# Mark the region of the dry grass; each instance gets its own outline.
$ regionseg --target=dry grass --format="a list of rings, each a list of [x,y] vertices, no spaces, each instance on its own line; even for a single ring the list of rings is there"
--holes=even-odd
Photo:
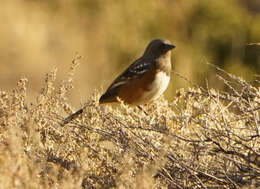
[[[58,85],[55,80],[57,69],[46,75],[45,81],[35,103],[29,104],[26,99],[27,78],[21,79],[12,93],[0,92],[0,188],[143,188],[253,188],[260,187],[260,93],[259,80],[253,84],[225,72],[219,68],[215,68],[219,73],[217,82],[224,82],[228,92],[205,88],[194,85],[190,88],[179,90],[173,101],[169,102],[163,98],[140,109],[122,104],[114,107],[108,105],[100,106],[96,103],[100,92],[95,92],[86,103],[83,115],[69,124],[62,127],[60,124],[65,117],[73,112],[74,108],[68,104],[67,94],[73,87],[73,77],[80,58],[78,54],[74,59],[67,78]]]

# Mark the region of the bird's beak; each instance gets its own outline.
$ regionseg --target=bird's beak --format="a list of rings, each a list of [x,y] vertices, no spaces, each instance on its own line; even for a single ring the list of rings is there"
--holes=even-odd
[[[175,45],[171,44],[165,44],[167,49],[170,50],[175,48]]]

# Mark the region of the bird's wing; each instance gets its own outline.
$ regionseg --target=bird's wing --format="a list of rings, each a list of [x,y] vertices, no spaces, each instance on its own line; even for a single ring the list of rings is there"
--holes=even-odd
[[[138,59],[132,64],[120,75],[115,79],[109,87],[108,90],[112,90],[113,88],[117,88],[123,85],[133,79],[140,77],[146,73],[151,67],[151,66],[155,66],[155,62],[142,59],[141,57],[140,59]]]
[[[105,99],[109,99],[111,97],[115,97],[118,93],[123,85],[136,78],[143,76],[151,67],[156,65],[156,63],[152,61],[144,60],[143,58],[139,58],[133,63],[120,75],[116,78],[108,88],[104,94],[100,97],[100,101],[105,101]]]

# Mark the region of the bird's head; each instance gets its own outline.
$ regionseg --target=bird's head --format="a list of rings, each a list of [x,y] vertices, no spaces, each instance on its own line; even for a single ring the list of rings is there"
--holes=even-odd
[[[166,54],[166,53],[176,47],[167,40],[155,39],[156,40],[152,40],[148,45],[143,55],[143,57],[147,58],[151,58],[154,59],[160,57],[162,55]]]

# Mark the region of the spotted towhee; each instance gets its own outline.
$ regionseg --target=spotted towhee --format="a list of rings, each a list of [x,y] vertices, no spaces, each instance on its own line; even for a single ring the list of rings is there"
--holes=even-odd
[[[135,61],[120,75],[116,78],[108,88],[104,94],[99,98],[99,104],[117,102],[122,101],[127,104],[133,105],[137,105],[144,104],[148,102],[156,99],[161,96],[168,86],[170,80],[171,66],[171,50],[176,47],[167,40],[156,39],[151,41],[145,50],[144,54],[140,58]],[[64,124],[66,124],[83,112],[83,108],[68,117],[64,120]]]

